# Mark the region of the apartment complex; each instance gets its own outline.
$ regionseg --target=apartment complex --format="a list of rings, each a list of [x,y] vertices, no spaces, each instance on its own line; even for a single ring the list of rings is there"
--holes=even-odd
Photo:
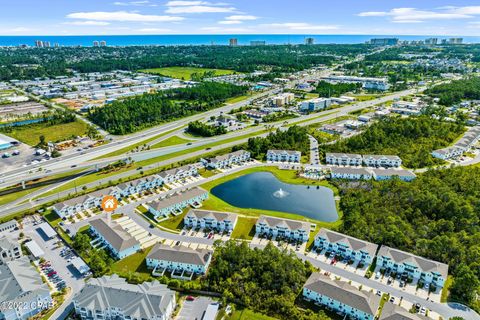
[[[334,165],[342,165],[355,166],[359,166],[362,164],[363,160],[361,155],[357,154],[335,153],[326,153],[326,155],[325,159],[327,164]]]
[[[202,164],[204,164],[207,168],[216,169],[223,169],[229,167],[233,165],[237,165],[242,164],[250,160],[251,155],[250,152],[243,150],[239,150],[228,154],[217,156],[211,158],[205,159],[201,159]]]
[[[14,239],[8,236],[1,236],[0,239],[0,263],[4,263],[8,261],[19,259],[22,255],[22,252],[20,244]]]
[[[74,296],[73,303],[76,315],[82,319],[87,320],[170,320],[175,307],[176,303],[175,293],[165,285],[161,284],[157,281],[151,282],[146,282],[136,285],[127,283],[125,279],[121,278],[115,275],[89,279],[84,288]]]
[[[471,128],[465,133],[461,139],[457,141],[454,145],[446,148],[435,150],[431,153],[433,157],[439,158],[445,160],[447,160],[459,157],[465,152],[469,150],[473,146],[480,140],[480,126],[476,126]]]
[[[223,212],[193,209],[188,212],[184,218],[184,223],[185,227],[194,229],[197,228],[213,230],[216,230],[220,232],[225,232],[223,231],[232,232],[237,222],[237,215],[233,213]]]
[[[196,166],[192,165],[186,165],[184,166],[164,171],[158,174],[163,180],[164,183],[170,183],[184,179],[190,177],[197,176],[198,174],[198,170]]]
[[[373,176],[371,172],[365,168],[361,168],[341,167],[332,167],[331,170],[330,175],[331,179],[336,179],[359,180],[368,180],[372,179]]]
[[[301,157],[301,152],[297,151],[285,150],[268,150],[267,155],[267,161],[278,162],[283,162],[300,163]]]
[[[201,203],[208,198],[208,191],[205,190],[199,187],[195,187],[184,192],[173,194],[161,199],[148,203],[148,208],[149,212],[153,214],[156,218],[165,217],[171,214],[178,214],[182,212],[182,210],[189,206],[195,207],[200,206]]]
[[[284,238],[290,240],[294,240],[304,242],[308,241],[309,236],[310,232],[310,224],[306,222],[302,222],[300,221],[287,219],[277,218],[269,216],[261,215],[256,223],[256,233],[259,235],[266,235],[271,236],[277,238]]]
[[[402,160],[398,156],[390,155],[364,155],[356,154],[334,153],[326,153],[326,163],[332,165],[338,165],[359,166],[363,164],[368,167],[385,167],[387,168],[392,167],[396,168],[401,166]]]

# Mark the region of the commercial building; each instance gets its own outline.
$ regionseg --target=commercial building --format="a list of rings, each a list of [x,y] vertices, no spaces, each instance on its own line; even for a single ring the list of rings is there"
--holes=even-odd
[[[114,257],[118,259],[122,259],[140,250],[140,242],[137,240],[129,233],[116,221],[102,217],[102,218],[95,219],[90,222],[90,232],[102,243],[105,248],[109,250]]]
[[[5,320],[25,320],[32,317],[40,312],[53,306],[53,304],[48,285],[43,282],[40,275],[31,264],[27,257],[22,257],[18,259],[6,262],[0,266],[0,302],[0,319]]]
[[[183,278],[190,278],[195,274],[206,274],[212,258],[213,252],[212,250],[202,249],[200,248],[194,249],[180,245],[174,246],[173,247],[158,243],[150,251],[146,258],[146,264],[148,268],[153,269],[152,274],[157,275],[162,274],[166,271],[171,272],[172,277]]]
[[[238,39],[236,38],[233,38],[229,39],[229,45],[232,46],[237,46],[238,44]]]
[[[208,198],[208,191],[198,187],[195,187],[182,193],[177,193],[158,200],[152,202],[147,204],[149,208],[149,212],[153,214],[155,218],[166,217],[171,214],[177,214],[182,212],[182,210],[189,206],[197,207],[201,205],[202,202]]]
[[[324,78],[324,80],[336,83],[357,83],[361,84],[364,89],[372,90],[385,91],[389,89],[388,79],[384,78],[363,77],[349,76],[342,76],[332,75]]]
[[[272,104],[278,107],[282,107],[291,103],[292,103],[295,97],[296,96],[292,93],[290,93],[286,92],[288,93],[283,93],[279,95],[272,98]]]
[[[190,165],[186,165],[181,167],[168,170],[160,172],[158,175],[162,178],[164,183],[170,183],[184,179],[190,177],[197,176],[198,174],[198,170],[196,166]]]
[[[22,256],[22,252],[20,244],[14,239],[9,236],[1,236],[0,239],[0,263],[5,263],[5,262],[13,260],[18,259]]]
[[[315,98],[317,99],[306,100],[308,101],[303,101],[301,104],[300,110],[305,112],[307,111],[311,112],[315,111],[322,110],[330,106],[332,102],[331,99],[325,98]]]
[[[342,165],[355,166],[359,166],[362,164],[363,160],[362,156],[359,154],[334,153],[333,153],[326,153],[326,163],[332,165]]]
[[[267,156],[267,161],[278,162],[283,162],[300,163],[301,159],[301,152],[299,151],[283,150],[268,150],[267,153],[266,158]]]
[[[16,229],[18,229],[19,225],[18,222],[14,219],[10,220],[10,221],[0,224],[0,232],[7,232],[12,231]]]
[[[402,163],[402,161],[399,156],[385,155],[364,155],[363,158],[363,162],[366,166],[371,167],[400,167]]]
[[[358,263],[362,263],[365,265],[370,265],[375,257],[378,245],[365,241],[346,235],[327,229],[321,228],[314,240],[314,247],[319,251],[325,250],[325,253],[337,256],[338,255],[344,259],[351,259]]]
[[[184,223],[185,227],[194,229],[197,228],[213,230],[216,230],[220,232],[228,232],[233,231],[237,221],[237,215],[233,213],[225,212],[192,209],[185,215],[184,219]]]
[[[93,278],[87,281],[85,287],[73,297],[73,303],[76,315],[85,320],[128,320],[140,319],[145,320],[166,320],[171,319],[176,303],[175,293],[165,285],[161,284],[157,281],[150,282],[146,282],[136,285],[127,283],[125,279],[121,278],[114,274],[111,276],[106,276],[99,278]]]
[[[363,291],[345,282],[338,280],[333,280],[321,273],[315,272],[308,279],[303,288],[303,298],[341,314],[341,316],[353,319],[373,320],[377,314],[380,304],[381,297],[376,295],[372,292]]]
[[[34,241],[33,239],[29,241],[24,243],[24,245],[30,253],[33,259],[37,260],[42,258],[43,257],[45,253],[35,240]]]
[[[333,167],[331,168],[330,177],[331,179],[335,179],[358,180],[368,180],[372,179],[373,175],[370,171],[364,168],[339,167]]]
[[[404,181],[409,182],[417,178],[416,177],[416,176],[412,171],[408,170],[401,169],[397,170],[393,169],[372,169],[373,176],[375,180],[380,181],[393,179],[394,177],[398,177],[399,179]]]
[[[290,240],[294,240],[304,242],[308,241],[309,236],[310,232],[310,223],[300,221],[287,219],[277,218],[269,216],[261,215],[257,221],[255,226],[256,230],[256,234],[260,235],[264,235],[271,236],[275,238],[284,238]]]
[[[415,282],[421,280],[426,284],[431,284],[439,288],[443,287],[448,274],[448,265],[443,263],[434,261],[386,246],[381,246],[377,255],[376,266],[381,269],[399,274],[404,275],[410,278]]]
[[[239,165],[244,163],[250,160],[251,156],[250,151],[240,150],[228,154],[217,156],[211,158],[205,159],[201,159],[202,164],[209,168],[214,169],[223,169],[231,166],[235,164]]]

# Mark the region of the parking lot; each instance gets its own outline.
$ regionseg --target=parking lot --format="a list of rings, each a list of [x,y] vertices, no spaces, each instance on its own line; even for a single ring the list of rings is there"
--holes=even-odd
[[[215,240],[228,241],[230,238],[230,234],[225,232],[223,233],[219,233],[212,231],[207,231],[203,229],[188,229],[184,228],[181,233],[181,235],[183,235],[200,238],[205,238]]]
[[[339,260],[335,259],[333,255],[327,257],[326,250],[319,252],[312,250],[311,252],[307,253],[307,255],[318,260],[335,266],[343,269],[350,272],[364,276],[368,269],[368,265],[364,265],[359,269],[359,261],[354,261],[350,264],[350,259]]]
[[[288,241],[285,239],[277,239],[277,238],[264,235],[255,234],[255,235],[251,241],[252,245],[261,247],[265,246],[270,242],[277,247],[283,249],[290,250],[303,253],[306,249],[306,242]]]

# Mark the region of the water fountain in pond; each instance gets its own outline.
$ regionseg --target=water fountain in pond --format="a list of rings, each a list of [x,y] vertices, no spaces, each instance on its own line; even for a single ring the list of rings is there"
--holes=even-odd
[[[274,197],[279,198],[284,198],[289,195],[289,193],[280,188],[280,189],[274,192],[273,195]]]

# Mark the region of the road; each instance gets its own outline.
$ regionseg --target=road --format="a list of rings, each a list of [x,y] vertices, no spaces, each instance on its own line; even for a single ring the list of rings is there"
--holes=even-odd
[[[313,165],[320,165],[319,155],[318,142],[313,136],[309,135],[310,145],[310,164]]]

